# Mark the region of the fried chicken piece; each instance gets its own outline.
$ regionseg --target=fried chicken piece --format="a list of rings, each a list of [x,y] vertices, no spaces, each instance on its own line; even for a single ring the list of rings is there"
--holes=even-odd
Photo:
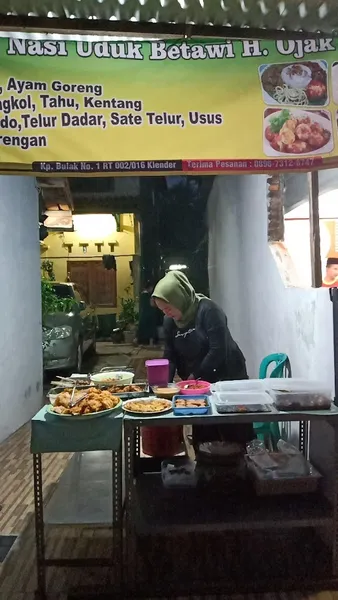
[[[55,406],[62,406],[66,408],[68,408],[70,403],[71,395],[69,392],[63,391],[65,392],[60,393],[56,398],[54,407]]]
[[[186,402],[186,406],[191,407],[196,407],[194,408],[201,407],[205,407],[205,403],[204,401],[200,401],[197,400],[193,401],[188,401]]]
[[[113,397],[111,393],[107,391],[102,391],[99,397],[101,401],[104,399],[110,400]]]
[[[99,401],[101,396],[101,392],[100,391],[96,391],[94,392],[90,392],[86,397],[86,401],[89,402],[93,400],[95,401]]]
[[[116,397],[113,396],[109,399],[103,399],[101,400],[106,409],[110,409],[115,407],[120,401],[120,399]]]
[[[108,392],[115,394],[127,393],[136,392],[141,392],[142,388],[139,386],[133,384],[129,384],[124,386],[118,385],[113,386],[108,389]]]
[[[120,393],[124,393],[128,391],[128,389],[126,389],[130,386],[121,386],[115,385],[111,387],[110,387],[107,391],[113,394]]]
[[[136,385],[132,384],[125,386],[125,391],[128,392],[141,392],[142,390],[142,388]]]
[[[114,404],[112,400],[103,398],[105,399],[101,399],[101,403],[105,410],[110,409],[114,407]]]
[[[90,399],[92,400],[88,400],[86,409],[85,409],[86,411],[87,407],[89,408],[91,412],[97,412],[101,410],[102,410],[102,404],[100,400],[98,399]]]
[[[54,412],[58,414],[68,414],[70,412],[69,409],[68,409],[63,406],[55,406],[54,404],[53,411]]]

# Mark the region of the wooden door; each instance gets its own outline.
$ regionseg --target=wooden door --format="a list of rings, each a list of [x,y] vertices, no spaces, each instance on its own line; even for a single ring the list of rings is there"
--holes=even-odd
[[[76,284],[83,289],[86,298],[90,301],[90,287],[89,283],[90,277],[88,266],[89,261],[68,261],[67,269],[69,277],[71,282]]]
[[[88,261],[68,261],[68,271],[71,281],[75,283],[84,290],[86,296],[92,305],[97,306],[116,307],[117,301],[116,270],[107,271],[101,261],[86,260]]]
[[[101,306],[116,307],[117,301],[116,278],[116,272],[114,269],[110,270],[105,269],[103,263],[100,261],[94,261],[91,263],[90,282],[90,292],[93,304],[97,306]]]

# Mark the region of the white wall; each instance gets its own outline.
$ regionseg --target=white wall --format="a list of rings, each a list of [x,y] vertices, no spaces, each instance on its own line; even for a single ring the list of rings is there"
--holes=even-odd
[[[308,182],[306,173],[290,173],[286,175],[285,209],[289,210],[308,199]],[[338,189],[338,169],[328,169],[319,171],[319,183],[320,193],[322,194]]]
[[[40,281],[40,257],[38,223],[38,199],[34,177],[0,176],[0,279],[1,283],[0,304],[0,379],[1,383],[0,404],[0,442],[29,420],[42,404],[41,302]]]
[[[234,337],[241,347],[246,357],[250,377],[257,377],[260,362],[264,356],[276,352],[284,352],[289,355],[294,376],[325,380],[333,387],[332,309],[328,290],[285,288],[267,243],[267,185],[265,175],[250,176],[225,176],[216,178],[209,199],[209,269],[211,297],[222,306],[228,317],[230,328]]]

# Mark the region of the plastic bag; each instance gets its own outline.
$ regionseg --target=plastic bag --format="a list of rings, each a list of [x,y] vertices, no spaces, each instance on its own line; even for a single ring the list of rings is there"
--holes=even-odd
[[[163,461],[161,465],[161,473],[163,485],[168,488],[173,487],[195,487],[197,483],[196,469],[196,465],[195,461],[187,460],[178,464],[173,464],[173,462],[167,461]]]
[[[261,469],[264,470],[274,469],[277,468],[277,464],[269,455],[265,447],[264,442],[257,440],[253,440],[246,445],[247,453],[252,462]]]

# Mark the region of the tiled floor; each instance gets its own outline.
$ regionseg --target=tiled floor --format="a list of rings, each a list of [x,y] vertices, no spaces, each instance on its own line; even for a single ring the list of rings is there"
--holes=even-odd
[[[0,459],[3,466],[8,468],[3,470],[1,493],[2,508],[0,524],[0,531],[5,534],[18,534],[19,536],[4,564],[0,568],[0,600],[33,600],[35,587],[33,501],[31,458],[29,452],[29,426],[25,426],[0,447]],[[90,527],[82,528],[72,527],[54,529],[48,533],[48,550],[55,555],[63,555],[67,552],[71,556],[105,555],[109,550],[111,533],[103,528],[98,529]],[[97,582],[94,572],[79,570],[71,571],[51,569],[48,581],[52,600],[66,600],[65,591],[78,582],[83,583],[85,576],[89,583]],[[69,455],[51,455],[44,457],[45,491],[48,497],[61,473],[68,464]],[[250,596],[248,600],[305,600],[338,600],[338,593],[322,592],[311,596],[302,593]],[[104,568],[100,574],[100,582],[110,576]],[[69,476],[65,471],[65,486]],[[68,498],[66,493],[63,500],[67,504]],[[233,600],[241,600],[242,596],[236,596]]]
[[[29,449],[30,437],[30,427],[28,423],[0,446],[1,477],[0,482],[0,503],[2,507],[0,514],[0,535],[11,535],[18,536],[4,563],[0,565],[0,600],[33,600],[36,583],[35,564],[34,514],[33,495],[32,462]],[[84,528],[76,526],[68,526],[60,528],[48,528],[47,546],[48,552],[54,555],[85,556],[101,556],[110,551],[111,541],[111,532],[103,527],[98,528],[91,525]],[[67,454],[53,454],[43,456],[45,500],[50,497],[61,475],[65,472],[63,479],[64,487],[53,497],[54,510],[49,513],[55,515],[55,511],[65,518],[75,510],[78,499],[69,497],[69,478],[73,478],[75,463],[67,469],[71,457]],[[69,587],[85,581],[91,584],[111,579],[107,569],[102,569],[99,574],[88,569],[64,570],[50,569],[48,580],[48,588],[51,600],[66,600]],[[305,593],[254,595],[246,596],[246,600],[333,600],[338,600],[338,592],[325,591],[312,596]],[[133,355],[131,360],[139,379],[144,377],[144,359],[151,356],[151,349]],[[110,467],[103,456],[101,479],[106,477]],[[107,509],[109,503],[104,498],[100,510],[104,513]],[[231,600],[242,600],[242,596],[236,595]],[[73,522],[73,514],[67,522]],[[79,478],[84,476],[78,470]],[[99,517],[94,515],[93,523]],[[194,596],[194,600],[198,600],[198,596]],[[87,495],[86,487],[83,493]],[[90,470],[90,456],[88,466]],[[216,597],[209,596],[209,600]]]
[[[17,536],[11,535],[0,535],[0,563],[3,563],[11,550],[17,538]]]

